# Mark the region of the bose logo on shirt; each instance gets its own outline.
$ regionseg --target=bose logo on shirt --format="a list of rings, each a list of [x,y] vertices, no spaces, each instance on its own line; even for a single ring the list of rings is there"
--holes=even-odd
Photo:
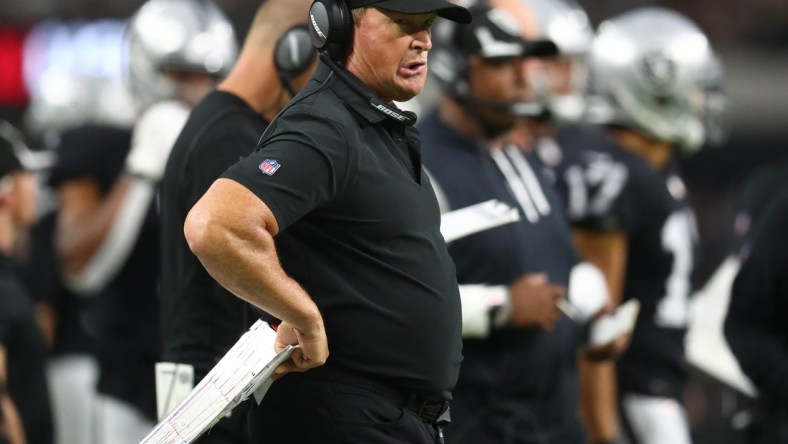
[[[414,118],[409,115],[400,113],[387,106],[377,99],[373,97],[371,98],[369,103],[376,109],[386,115],[395,119],[399,121],[410,125],[414,122]]]

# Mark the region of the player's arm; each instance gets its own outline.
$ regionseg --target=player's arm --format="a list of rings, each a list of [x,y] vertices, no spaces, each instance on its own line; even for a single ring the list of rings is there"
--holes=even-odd
[[[37,301],[35,304],[35,313],[37,322],[42,332],[47,347],[51,350],[54,345],[55,337],[55,331],[57,327],[57,313],[53,303],[46,301]]]
[[[121,197],[125,193],[126,183],[116,187],[113,193],[104,200],[99,184],[91,178],[84,177],[65,181],[58,186],[57,191],[60,207],[58,216],[56,236],[57,241],[56,245],[62,269],[66,274],[76,274],[85,267],[107,233],[112,219],[122,201]]]
[[[235,295],[283,321],[278,330],[277,350],[288,344],[300,344],[301,350],[293,353],[292,361],[279,368],[280,372],[304,370],[322,365],[328,356],[328,349],[322,317],[316,305],[299,284],[286,275],[280,264],[275,248],[273,237],[279,232],[278,222],[268,206],[246,187],[230,179],[219,178],[209,189],[188,214],[184,228],[185,235],[191,249],[198,257],[212,277]]]
[[[552,329],[560,317],[557,301],[566,296],[566,288],[549,282],[546,274],[540,273],[524,274],[509,286],[459,285],[462,307],[462,317],[463,337],[470,338],[488,337],[491,329],[509,326],[520,328],[536,327],[548,331]]]
[[[628,250],[628,235],[623,231],[600,231],[577,228],[573,232],[574,243],[580,257],[598,267],[605,277],[610,293],[610,300],[615,307],[622,303]]]
[[[26,440],[22,422],[15,405],[9,394],[6,392],[7,382],[7,353],[4,345],[0,343],[0,443],[5,441],[9,444],[26,444]]]
[[[58,187],[61,209],[57,230],[57,246],[66,284],[73,290],[81,294],[92,294],[102,289],[121,269],[134,247],[156,192],[156,187],[163,174],[169,154],[188,116],[189,110],[182,104],[172,101],[166,101],[153,106],[144,113],[135,126],[124,170],[115,181],[106,197],[101,195],[98,182],[87,176],[63,182]]]
[[[155,192],[155,186],[147,181],[123,174],[118,178],[107,196],[102,196],[99,184],[91,178],[85,177],[65,181],[60,184],[57,191],[60,202],[60,208],[56,232],[56,246],[65,281],[71,289],[82,294],[92,294],[104,287],[116,274],[122,266],[133,248]]]
[[[578,362],[578,375],[581,381],[581,415],[592,442],[609,442],[617,438],[620,434],[617,411],[617,393],[614,362],[596,362],[581,358]],[[605,277],[610,293],[611,302],[615,307],[622,302],[628,247],[628,237],[624,231],[607,232],[584,229],[575,229],[573,233],[574,242],[580,257],[598,267]]]

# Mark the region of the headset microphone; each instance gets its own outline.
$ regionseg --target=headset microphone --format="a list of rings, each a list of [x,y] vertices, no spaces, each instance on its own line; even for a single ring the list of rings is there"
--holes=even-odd
[[[357,93],[367,99],[369,103],[374,109],[388,117],[398,121],[409,126],[416,123],[417,117],[414,112],[400,110],[400,109],[385,103],[375,96],[362,88],[339,66],[331,59],[330,55],[325,52],[320,52],[320,59],[350,87]]]
[[[466,95],[453,94],[454,99],[460,104],[465,107],[478,107],[485,108],[490,110],[508,114],[517,117],[538,117],[544,114],[545,108],[541,103],[535,102],[508,102],[488,100]]]
[[[511,114],[517,117],[529,117],[538,118],[543,116],[548,111],[543,104],[536,102],[513,102],[508,105]]]

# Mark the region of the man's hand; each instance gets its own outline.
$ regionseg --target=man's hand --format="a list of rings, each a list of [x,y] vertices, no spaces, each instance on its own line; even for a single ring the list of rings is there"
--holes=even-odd
[[[277,336],[275,344],[275,349],[277,353],[283,349],[288,345],[299,345],[300,347],[294,349],[290,359],[282,364],[275,370],[273,378],[275,380],[290,372],[302,372],[320,366],[324,364],[329,354],[326,335],[323,324],[322,321],[310,331],[303,332],[295,328],[293,325],[286,322],[282,322],[277,329]]]
[[[606,344],[589,347],[586,349],[584,354],[587,359],[594,361],[613,360],[618,358],[625,352],[629,345],[632,333],[621,336]],[[604,316],[614,312],[615,308],[612,304],[608,303],[594,315],[589,323],[591,325]]]
[[[552,330],[561,314],[556,304],[558,300],[566,297],[566,287],[549,283],[545,273],[538,273],[525,275],[513,283],[509,288],[511,303],[510,325],[518,327],[537,327],[548,331]]]

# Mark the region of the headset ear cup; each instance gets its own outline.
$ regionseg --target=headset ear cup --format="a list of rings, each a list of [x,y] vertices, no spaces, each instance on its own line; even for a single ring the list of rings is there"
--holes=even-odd
[[[274,51],[274,60],[277,71],[285,79],[289,80],[303,73],[310,67],[316,56],[316,51],[311,39],[309,30],[307,26],[303,24],[298,24],[283,32],[277,40]]]
[[[332,60],[339,61],[349,52],[352,41],[353,29],[353,22],[350,10],[345,0],[315,0],[310,8],[309,17],[309,33],[314,45],[319,51],[328,53]]]
[[[452,93],[456,96],[466,96],[470,94],[470,79],[469,74],[468,61],[466,57],[458,51],[455,50],[453,57],[455,64],[454,63],[455,75],[456,77],[452,87]]]
[[[454,22],[442,21],[433,29],[433,48],[430,54],[430,72],[437,78],[443,89],[453,96],[458,97],[469,93],[468,76],[468,69],[466,57],[459,49],[459,28]]]

